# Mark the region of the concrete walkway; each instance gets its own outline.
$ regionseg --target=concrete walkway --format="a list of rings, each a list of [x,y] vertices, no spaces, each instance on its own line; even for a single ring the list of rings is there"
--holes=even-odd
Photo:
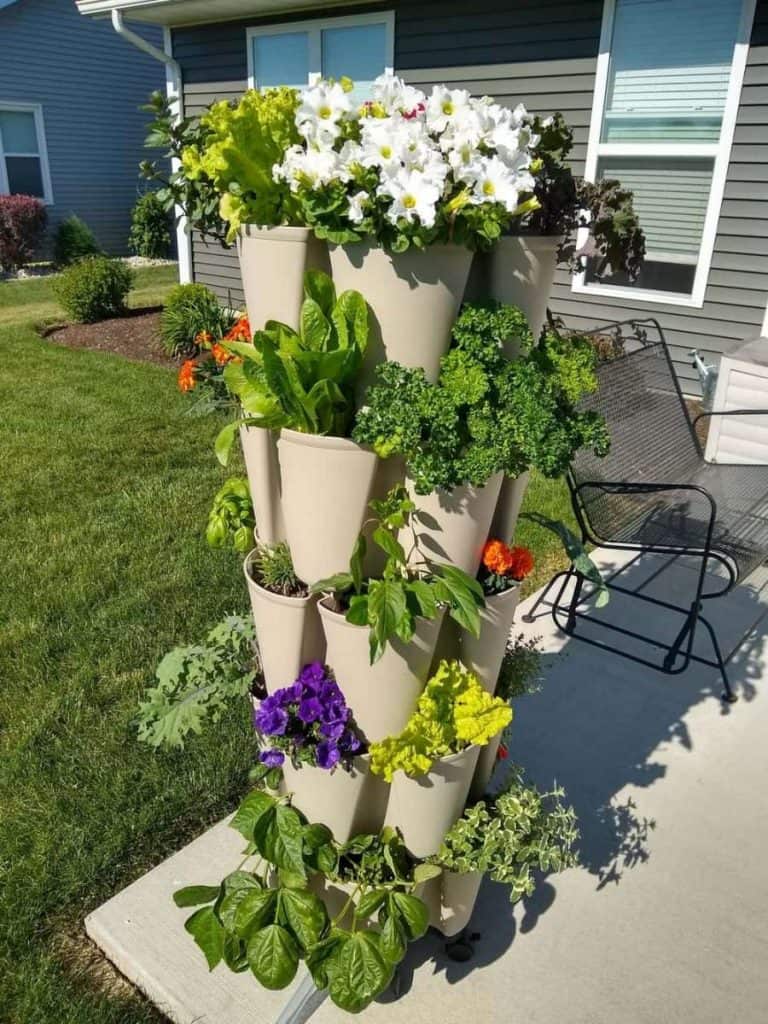
[[[768,1019],[768,798],[768,701],[762,682],[768,652],[764,623],[733,660],[732,679],[741,700],[724,709],[715,671],[698,665],[678,677],[665,676],[558,634],[544,605],[533,624],[519,623],[519,632],[541,637],[549,662],[542,692],[517,702],[511,755],[543,787],[556,780],[565,787],[580,819],[582,866],[544,881],[533,899],[511,909],[502,886],[485,884],[472,925],[480,934],[473,961],[459,965],[445,958],[442,941],[431,934],[412,949],[401,971],[401,997],[388,996],[363,1015],[371,1022],[449,1024],[520,1021],[529,1024],[764,1024]],[[87,919],[88,932],[113,961],[179,1024],[272,1024],[289,993],[265,993],[249,975],[232,975],[222,966],[211,974],[182,925],[188,911],[177,910],[169,898],[174,888],[191,883],[214,883],[240,862],[241,838],[222,823],[108,902]],[[708,610],[727,650],[768,606],[768,596],[756,585],[743,587]],[[691,569],[679,561],[657,576],[662,562],[648,558],[626,570],[625,579],[669,599],[682,598],[691,584]],[[675,633],[680,623],[654,609],[615,596],[604,614],[646,632]],[[326,1001],[311,1021],[325,1024],[350,1019]],[[615,555],[600,554],[602,568],[618,567]],[[696,645],[709,656],[704,635]]]

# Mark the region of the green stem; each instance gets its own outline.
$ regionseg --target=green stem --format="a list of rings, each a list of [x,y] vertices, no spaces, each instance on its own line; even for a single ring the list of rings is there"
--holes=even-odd
[[[349,896],[340,912],[331,922],[331,928],[335,927],[346,915],[350,906],[353,902],[355,897],[360,890],[361,887],[359,883]],[[353,926],[354,924],[354,917],[353,919]]]

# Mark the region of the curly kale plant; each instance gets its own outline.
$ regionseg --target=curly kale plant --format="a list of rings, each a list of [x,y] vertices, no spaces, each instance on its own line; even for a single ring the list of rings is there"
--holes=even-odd
[[[564,792],[559,787],[542,794],[534,785],[526,785],[521,768],[512,767],[510,781],[500,793],[468,808],[447,834],[439,852],[432,860],[442,868],[460,873],[485,872],[494,880],[510,886],[510,901],[514,902],[533,893],[535,886],[534,871],[558,872],[579,862],[574,847],[579,835],[574,810],[563,805]]]
[[[596,387],[593,349],[587,340],[575,336],[565,340],[550,330],[532,347],[531,336],[522,313],[513,307],[494,304],[466,305],[454,326],[452,347],[442,360],[438,382],[431,385],[423,371],[388,362],[377,370],[377,383],[368,390],[365,404],[358,413],[352,436],[357,442],[371,445],[381,457],[403,455],[418,494],[429,494],[437,488],[451,489],[462,484],[481,486],[497,471],[515,477],[532,465],[552,478],[562,473],[579,447],[592,447],[598,455],[607,452],[608,438],[603,421],[595,412],[579,412],[575,406],[579,398]],[[512,337],[521,339],[528,352],[516,362],[505,357],[501,342]]]

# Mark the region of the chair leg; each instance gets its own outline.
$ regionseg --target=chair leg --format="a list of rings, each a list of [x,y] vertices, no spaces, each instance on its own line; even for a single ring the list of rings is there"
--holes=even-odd
[[[521,617],[523,622],[532,623],[536,621],[536,612],[547,597],[554,584],[565,576],[571,576],[572,569],[565,572],[559,572],[552,577],[547,585],[542,591],[527,613]]]
[[[678,655],[681,647],[686,638],[692,629],[699,613],[700,607],[698,600],[692,605],[689,613],[675,640],[669,649],[663,661],[663,666],[666,671],[671,670]]]
[[[575,633],[576,623],[576,615],[585,579],[583,574],[574,570],[576,581],[569,609],[566,625],[566,633],[571,634]]]
[[[733,692],[728,675],[726,666],[717,637],[713,628],[706,618],[701,617],[700,620],[708,632],[711,641],[722,678],[724,689],[721,695],[721,699],[726,703],[732,704],[738,702],[738,696]]]

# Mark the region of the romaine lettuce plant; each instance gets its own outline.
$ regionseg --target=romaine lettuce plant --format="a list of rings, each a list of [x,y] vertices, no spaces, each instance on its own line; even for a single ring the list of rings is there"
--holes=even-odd
[[[354,411],[353,386],[368,343],[368,307],[360,293],[349,290],[337,297],[331,278],[319,271],[308,271],[304,280],[305,297],[301,310],[299,331],[276,321],[268,321],[264,329],[254,332],[253,344],[233,341],[223,342],[221,346],[238,358],[229,362],[224,371],[224,381],[229,391],[239,399],[244,415],[221,431],[216,442],[216,453],[221,463],[226,464],[234,437],[241,424],[275,429],[284,427],[311,434],[346,436]]]
[[[442,661],[419,698],[414,712],[400,735],[370,744],[371,772],[383,775],[387,782],[391,782],[395,772],[401,770],[411,777],[428,773],[436,759],[457,753],[471,745],[483,746],[510,724],[513,716],[512,709],[503,699],[491,696],[483,687],[475,675],[457,661]]]
[[[429,561],[421,554],[413,522],[418,514],[404,487],[397,484],[382,501],[374,500],[368,505],[374,516],[365,523],[352,554],[349,571],[319,581],[312,586],[313,593],[331,593],[346,611],[346,619],[352,624],[369,627],[371,665],[383,655],[387,643],[397,638],[406,644],[413,638],[418,617],[435,619],[441,606],[447,607],[449,615],[463,628],[478,636],[480,628],[479,609],[485,605],[482,586],[461,569],[448,564]],[[380,577],[365,578],[362,569],[367,547],[364,533],[368,526],[372,528],[372,542],[387,555]],[[413,539],[410,552],[406,552],[397,536],[406,528],[411,529]]]
[[[178,907],[198,907],[184,925],[204,954],[211,970],[223,961],[233,972],[249,971],[267,989],[283,989],[294,979],[300,960],[304,960],[318,989],[328,989],[331,1000],[342,1009],[357,1014],[388,987],[409,943],[425,933],[429,917],[426,905],[413,893],[417,884],[440,873],[438,866],[414,863],[394,829],[384,829],[379,836],[361,835],[339,845],[325,825],[308,822],[287,797],[279,798],[257,788],[245,798],[230,824],[247,839],[246,863],[253,858],[253,868],[230,873],[219,885],[193,885],[177,891],[173,897]],[[325,903],[309,885],[314,875],[347,885],[352,892],[336,918],[330,919]]]

